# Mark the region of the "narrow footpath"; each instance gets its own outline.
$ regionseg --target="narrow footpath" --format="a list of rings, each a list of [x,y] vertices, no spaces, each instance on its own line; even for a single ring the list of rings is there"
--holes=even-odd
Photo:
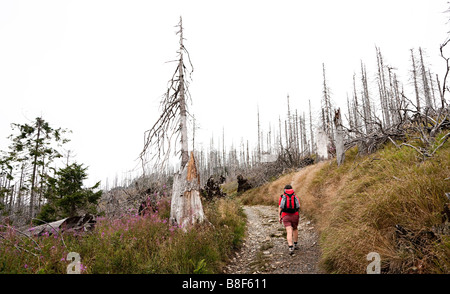
[[[284,226],[278,222],[277,214],[278,210],[276,206],[269,206],[257,205],[255,206],[244,206],[244,210],[247,216],[247,222],[248,232],[241,250],[235,253],[235,256],[231,258],[231,262],[225,267],[224,273],[229,274],[310,274],[321,273],[318,267],[318,263],[320,255],[320,248],[318,244],[318,235],[312,223],[300,214],[299,229],[299,249],[294,251],[294,255],[289,255]]]

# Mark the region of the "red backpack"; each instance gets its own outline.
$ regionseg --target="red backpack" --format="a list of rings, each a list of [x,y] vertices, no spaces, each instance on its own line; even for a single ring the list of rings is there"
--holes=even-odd
[[[282,212],[291,213],[299,212],[300,204],[298,197],[297,197],[292,189],[286,189],[281,197],[282,197],[280,205]]]

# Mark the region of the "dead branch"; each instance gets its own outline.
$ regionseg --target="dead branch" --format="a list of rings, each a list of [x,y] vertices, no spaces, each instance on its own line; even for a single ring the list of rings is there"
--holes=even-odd
[[[392,140],[389,136],[388,138],[399,150],[401,147],[402,146],[406,146],[412,148],[416,151],[421,155],[424,157],[429,157],[431,156],[427,153],[426,152],[424,153],[421,151],[416,147],[412,145],[405,143],[399,144],[401,145],[396,144],[394,140]]]
[[[443,50],[446,45],[450,42],[450,38],[448,38],[444,43],[440,45],[440,53],[441,57],[445,60],[446,64],[446,71],[444,77],[442,88],[443,89],[439,89],[441,94],[441,103],[442,103],[441,107],[443,108],[445,107],[444,102],[445,104],[445,91],[449,91],[449,90],[446,84],[447,82],[447,78],[450,71],[450,66],[449,62],[450,58],[444,56]]]
[[[32,252],[15,244],[14,244],[10,241],[5,238],[5,237],[0,234],[0,237],[6,241],[15,248],[19,251],[23,251],[32,255],[38,258],[39,256]]]
[[[143,173],[145,174],[146,155],[153,149],[153,152],[150,161],[155,161],[155,166],[160,165],[161,170],[168,161],[173,150],[176,150],[172,143],[175,135],[175,142],[177,142],[181,132],[181,145],[182,165],[187,162],[186,155],[188,158],[187,149],[182,147],[187,139],[184,134],[186,126],[185,118],[188,112],[185,101],[187,99],[191,100],[191,96],[189,92],[189,81],[183,77],[187,74],[187,70],[183,60],[183,52],[187,55],[191,69],[189,73],[190,78],[192,74],[193,68],[189,53],[183,44],[183,35],[182,18],[177,26],[179,30],[176,34],[180,34],[179,48],[177,52],[178,54],[178,64],[171,78],[168,82],[167,89],[160,104],[161,110],[161,114],[151,129],[144,132],[144,147],[139,156],[142,164]]]
[[[42,249],[38,243],[32,238],[28,235],[18,230],[13,227],[8,225],[7,227],[13,230],[21,235],[22,235],[31,240],[39,249],[39,251],[42,251]]]
[[[441,147],[443,146],[449,137],[450,136],[450,132],[448,132],[445,136],[444,135],[442,139],[441,137],[440,144],[431,152],[431,156]]]

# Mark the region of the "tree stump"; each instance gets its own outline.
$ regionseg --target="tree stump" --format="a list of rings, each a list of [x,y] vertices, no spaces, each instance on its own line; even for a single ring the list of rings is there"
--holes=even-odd
[[[215,181],[214,176],[210,176],[207,181],[202,191],[203,191],[203,196],[209,201],[210,201],[216,197],[222,197],[226,196],[226,193],[222,192],[220,185],[225,181],[225,177],[221,176],[218,182]]]
[[[244,192],[252,188],[252,185],[248,182],[249,181],[242,176],[243,175],[238,175],[237,177],[238,183],[238,187],[237,192]]]

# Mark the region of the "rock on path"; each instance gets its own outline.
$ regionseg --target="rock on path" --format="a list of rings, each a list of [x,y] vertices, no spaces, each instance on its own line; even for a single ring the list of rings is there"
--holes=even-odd
[[[276,206],[269,206],[258,205],[254,206],[244,206],[244,210],[247,216],[247,222],[248,232],[242,248],[231,258],[231,262],[224,268],[224,273],[229,274],[282,274],[286,273],[295,274],[309,274],[320,273],[318,266],[318,262],[320,255],[320,249],[318,245],[318,235],[312,223],[300,214],[299,229],[299,250],[295,250],[295,255],[289,255],[284,226],[278,222],[277,214],[278,210]]]

